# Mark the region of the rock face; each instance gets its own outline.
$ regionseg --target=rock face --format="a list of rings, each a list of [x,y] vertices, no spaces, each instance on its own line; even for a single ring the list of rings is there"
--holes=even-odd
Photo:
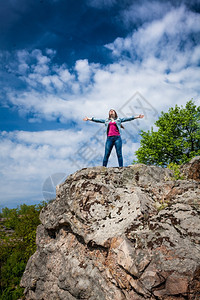
[[[98,167],[83,169],[69,176],[63,184],[58,186],[56,200],[43,209],[40,216],[41,222],[37,229],[37,252],[30,258],[21,281],[21,286],[25,287],[25,299],[40,300],[54,300],[58,299],[67,300],[84,299],[95,300],[184,299],[200,299],[200,221],[199,217],[200,209],[200,188],[199,175],[194,178],[188,177],[184,180],[174,180],[171,170],[140,164],[133,166],[118,168],[112,168]],[[200,172],[197,167],[196,173]]]
[[[188,179],[192,179],[195,180],[200,181],[200,156],[196,156],[198,157],[194,157],[189,163],[182,165],[181,170],[182,174]]]

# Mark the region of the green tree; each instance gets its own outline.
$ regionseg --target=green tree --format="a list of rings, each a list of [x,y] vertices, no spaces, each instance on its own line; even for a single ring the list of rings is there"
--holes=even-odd
[[[199,122],[200,118],[200,106],[197,107],[192,100],[187,102],[185,107],[181,106],[182,107],[175,106],[175,108],[170,108],[168,112],[161,112],[161,116],[159,118],[155,123],[157,129],[155,132],[152,127],[151,130],[146,132],[144,131],[141,132],[141,145],[139,149],[135,152],[137,159],[134,163],[143,163],[149,165],[155,165],[166,166],[171,163],[181,164],[187,162],[193,157],[200,154],[200,126]]]
[[[39,219],[39,214],[41,210],[47,203],[43,202],[38,205],[28,205],[24,204],[19,207],[15,209],[10,209],[6,208],[2,210],[2,214],[5,219],[2,224],[8,229],[12,229],[13,230],[11,235],[1,234],[0,247],[0,300],[16,300],[23,297],[23,289],[19,285],[22,276],[29,257],[35,252],[36,248],[36,229],[40,222]]]

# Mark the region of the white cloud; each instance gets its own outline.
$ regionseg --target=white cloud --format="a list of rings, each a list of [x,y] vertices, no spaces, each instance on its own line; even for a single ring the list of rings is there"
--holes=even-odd
[[[1,184],[0,189],[2,193],[5,189],[5,185],[7,190],[1,202],[1,205],[9,205],[9,202],[14,199],[20,202],[26,199],[41,201],[42,200],[42,185],[46,178],[52,174],[60,172],[69,174],[77,169],[70,159],[74,153],[74,149],[72,145],[78,149],[80,143],[84,137],[83,131],[75,132],[72,130],[62,130],[60,131],[26,132],[25,131],[5,132],[1,132],[0,149],[1,156],[0,167],[0,172]],[[14,192],[16,192],[14,197]]]
[[[82,83],[86,83],[90,80],[91,76],[91,66],[89,66],[88,61],[89,60],[85,59],[83,60],[79,60],[76,62],[75,69],[77,72],[78,76],[78,80]]]
[[[151,101],[158,111],[161,111],[164,103],[168,103],[168,106],[173,105],[175,99],[184,103],[192,98],[197,99],[199,91],[199,84],[198,75],[199,67],[194,65],[187,67],[188,60],[185,54],[179,56],[173,67],[174,71],[166,73],[168,67],[168,61],[159,59],[152,55],[147,58],[140,63],[136,63],[124,60],[105,66],[89,64],[86,60],[79,60],[74,68],[75,72],[70,71],[63,66],[53,71],[55,75],[41,76],[35,73],[31,73],[25,79],[30,88],[21,92],[10,91],[8,95],[10,102],[23,111],[31,112],[34,116],[31,116],[33,123],[33,118],[40,119],[55,120],[59,118],[61,122],[73,119],[80,124],[80,119],[86,115],[90,115],[102,117],[107,116],[107,111],[112,107],[118,110],[137,90],[149,101]],[[162,101],[156,100],[162,94]],[[134,111],[137,114],[141,112],[139,109]]]
[[[172,9],[172,5],[170,2],[150,1],[146,0],[148,1],[142,1],[142,3],[138,2],[135,2],[131,5],[126,10],[122,11],[121,16],[121,17],[124,22],[128,27],[134,24],[149,22],[153,20],[159,19],[165,15],[166,11],[168,11]]]
[[[181,68],[191,62],[191,58],[195,48],[199,42],[200,21],[199,14],[187,10],[184,5],[166,13],[161,19],[155,20],[149,23],[146,23],[137,30],[133,32],[133,34],[125,38],[118,38],[112,43],[107,45],[107,48],[111,50],[116,57],[125,58],[131,57],[134,60],[143,61],[151,56],[160,58],[161,63],[163,61],[167,62],[167,67],[173,70],[173,71]],[[183,63],[179,63],[182,59]],[[193,36],[193,42],[191,36]],[[179,58],[181,54],[181,60]]]
[[[199,45],[195,47],[194,47],[191,57],[191,62],[192,64],[199,65],[200,63],[200,45]]]
[[[0,132],[0,153],[1,157],[0,164],[0,176],[1,180],[0,191],[4,196],[0,204],[0,206],[6,206],[13,205],[13,198],[16,202],[15,205],[26,202],[26,198],[35,203],[43,200],[42,191],[43,184],[48,177],[56,173],[62,173],[68,175],[83,167],[89,167],[102,164],[104,149],[105,137],[102,129],[102,125],[92,126],[90,122],[85,123],[82,121],[83,125],[83,129],[78,131],[72,130],[58,130],[35,132],[20,131],[8,132]],[[129,141],[129,145],[124,148],[124,161],[126,165],[132,163],[132,158],[126,156],[130,154],[133,155],[133,150],[137,148],[137,142],[135,145],[134,141]],[[109,162],[109,166],[115,166],[117,161],[114,151]]]
[[[24,50],[17,53],[18,60],[13,67],[13,72],[23,72],[19,78],[27,84],[27,89],[16,92],[10,89],[8,95],[9,101],[21,110],[32,113],[31,122],[41,119],[53,120],[59,118],[61,122],[74,118],[80,124],[80,115],[98,115],[102,117],[110,107],[120,108],[123,103],[137,91],[141,93],[152,102],[159,112],[163,109],[163,104],[173,105],[175,98],[177,103],[188,101],[192,98],[197,99],[199,91],[197,74],[199,69],[199,46],[194,37],[200,27],[198,14],[187,10],[185,6],[174,8],[170,6],[170,10],[157,19],[143,25],[126,38],[118,38],[112,43],[106,46],[116,58],[116,62],[105,66],[99,64],[89,63],[87,59],[78,60],[73,68],[69,69],[65,64],[55,65],[53,59],[56,54],[54,50],[48,48],[43,55],[42,50],[36,49],[29,53]],[[162,11],[154,1],[152,5],[154,10]],[[193,35],[193,42],[189,36]],[[162,101],[158,100],[162,94]]]
[[[110,49],[113,56],[113,62],[107,65],[89,63],[87,59],[79,59],[70,70],[65,64],[59,65],[54,62],[56,52],[52,49],[28,51],[22,50],[15,53],[15,58],[11,60],[11,54],[0,54],[2,62],[6,56],[6,67],[12,76],[17,75],[17,81],[24,84],[26,88],[16,89],[11,86],[4,88],[8,101],[7,105],[12,104],[23,114],[31,115],[30,122],[40,122],[44,119],[53,121],[58,119],[64,124],[74,120],[77,126],[73,129],[33,132],[20,131],[8,132],[1,132],[0,148],[1,156],[0,166],[2,183],[0,192],[5,195],[5,185],[11,192],[5,196],[5,201],[11,201],[15,190],[18,198],[32,195],[36,200],[36,190],[41,191],[42,182],[50,175],[58,172],[71,173],[83,166],[91,166],[89,159],[94,158],[95,165],[101,165],[104,151],[105,136],[102,131],[103,125],[90,122],[83,122],[83,116],[107,117],[109,108],[115,108],[120,117],[144,113],[146,117],[142,120],[125,123],[125,130],[122,134],[124,141],[123,151],[124,155],[124,164],[129,165],[134,158],[134,153],[139,146],[139,130],[147,130],[151,128],[161,112],[176,104],[183,105],[193,97],[196,105],[200,105],[199,71],[200,49],[198,38],[199,28],[199,15],[187,10],[184,6],[174,8],[170,6],[170,10],[164,13],[165,4],[160,8],[153,2],[153,10],[157,17],[152,20],[147,18],[144,12],[147,8],[141,8],[141,14],[147,22],[124,38],[118,38],[105,47]],[[114,150],[108,166],[117,166],[117,159]],[[100,5],[106,1],[93,1],[93,4]],[[107,1],[111,5],[114,1]]]
[[[23,63],[29,56],[29,52],[27,50],[23,49],[24,50],[20,50],[16,53],[17,55],[17,56],[19,63]]]
[[[62,66],[61,67],[57,69],[57,73],[60,79],[65,83],[66,83],[72,80],[73,82],[74,76],[72,74],[71,75],[69,71],[64,65]]]

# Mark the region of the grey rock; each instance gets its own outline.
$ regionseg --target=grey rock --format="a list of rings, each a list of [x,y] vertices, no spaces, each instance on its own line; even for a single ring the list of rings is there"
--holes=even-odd
[[[200,282],[200,225],[199,215],[200,193],[200,185],[198,180],[186,178],[188,168],[184,168],[186,179],[174,181],[172,171],[158,167],[140,164],[121,168],[110,168],[98,167],[83,169],[69,176],[64,183],[58,186],[56,200],[43,209],[40,215],[41,224],[37,229],[37,252],[30,258],[21,281],[21,286],[25,287],[25,298],[29,300],[33,299],[42,300],[64,299],[68,300],[81,299],[96,300],[171,299],[175,297],[181,299],[198,299]],[[199,160],[195,158],[195,166]]]
[[[199,181],[200,181],[200,156],[196,156],[189,162],[183,165],[182,164],[181,170],[182,174],[188,179]]]

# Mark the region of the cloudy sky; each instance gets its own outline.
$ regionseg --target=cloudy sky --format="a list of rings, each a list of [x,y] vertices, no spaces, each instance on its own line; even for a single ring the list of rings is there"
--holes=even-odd
[[[150,1],[118,0],[0,0],[0,207],[15,207],[22,203],[35,204],[54,195],[56,184],[62,181],[68,175],[81,168],[101,165],[104,152],[105,135],[103,125],[81,120],[86,116],[106,118],[110,108],[116,109],[120,117],[143,114],[146,118],[126,123],[122,134],[124,165],[130,165],[135,157],[134,152],[138,149],[140,142],[140,130],[150,130],[162,111],[166,111],[176,104],[180,106],[193,98],[196,105],[200,105],[199,93],[200,89],[200,0],[156,0]],[[108,166],[118,166],[116,154],[113,150]]]

